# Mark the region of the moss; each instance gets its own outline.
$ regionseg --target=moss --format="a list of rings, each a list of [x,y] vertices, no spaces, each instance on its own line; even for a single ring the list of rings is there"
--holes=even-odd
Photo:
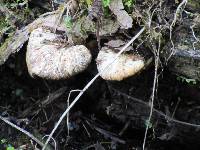
[[[2,16],[0,16],[0,33],[4,30],[6,29],[4,28],[8,28],[9,24],[6,20],[6,18]]]
[[[193,8],[194,9],[199,10],[200,8],[200,1],[198,0],[188,0],[188,1],[187,5]]]
[[[129,13],[131,13],[133,9],[134,3],[135,5],[135,0],[122,0],[123,3],[126,11]]]
[[[5,61],[9,55],[10,53],[11,52],[7,50],[9,49],[7,49],[8,45],[12,39],[12,35],[15,33],[10,33],[9,37],[8,37],[0,47],[0,65],[5,62]]]

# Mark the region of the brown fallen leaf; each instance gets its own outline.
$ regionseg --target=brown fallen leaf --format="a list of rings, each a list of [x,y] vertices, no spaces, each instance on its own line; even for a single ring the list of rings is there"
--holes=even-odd
[[[112,40],[107,43],[105,43],[105,45],[112,49],[114,49],[120,51],[120,49],[127,43],[125,41],[118,39],[116,40]],[[134,47],[130,46],[124,51],[129,51],[133,49],[133,48]]]
[[[110,6],[109,7],[112,12],[116,15],[117,19],[117,20],[119,23],[122,29],[127,29],[132,28],[132,26],[133,20],[131,16],[129,16],[129,14],[124,10],[124,6],[122,0],[113,0],[110,2]]]

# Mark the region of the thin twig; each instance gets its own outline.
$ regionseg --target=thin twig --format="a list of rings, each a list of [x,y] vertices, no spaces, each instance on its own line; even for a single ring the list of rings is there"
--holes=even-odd
[[[166,62],[168,62],[168,61],[174,53],[174,44],[172,40],[172,31],[174,26],[175,26],[177,19],[177,17],[180,12],[180,10],[182,6],[187,4],[188,0],[183,0],[178,6],[175,13],[174,14],[174,18],[171,24],[170,25],[170,39],[172,46],[172,51],[168,58],[167,58]]]
[[[84,93],[93,83],[103,72],[107,70],[110,65],[116,60],[117,60],[117,59],[128,47],[129,46],[145,31],[145,27],[143,27],[127,44],[119,51],[113,61],[106,66],[102,71],[95,75],[92,79],[83,89],[77,96],[67,109],[65,111],[59,119],[54,128],[50,134],[46,142],[45,143],[44,148],[43,146],[42,150],[46,150],[45,149],[49,141],[58,127],[59,125],[67,114],[68,114],[69,111],[76,103]]]
[[[131,122],[131,120],[128,120],[125,124],[124,126],[119,133],[119,136],[122,136],[129,126]]]
[[[74,92],[80,92],[82,91],[78,89],[76,90],[71,90],[68,96],[67,103],[67,107],[69,107],[70,103],[69,99],[70,100],[71,93]],[[69,112],[67,115],[67,124],[68,136],[69,138]]]
[[[195,40],[193,43],[193,49],[196,50],[195,45],[196,43],[200,42],[199,38],[197,38],[194,31],[194,26],[196,25],[191,25],[193,26],[190,26],[191,31],[192,29],[192,34]]]
[[[90,133],[86,127],[84,123],[82,123],[83,126],[86,131],[87,134],[89,138],[91,138],[91,134]]]
[[[96,35],[98,46],[98,50],[100,51],[101,50],[101,46],[100,41],[101,43],[100,30],[100,21],[101,23],[100,19],[97,19],[96,26]]]
[[[18,130],[25,134],[33,140],[42,147],[45,145],[39,140],[35,137],[33,136],[35,135],[33,135],[27,131],[21,128],[8,120],[4,117],[0,116],[0,119],[9,125]]]
[[[170,38],[170,40],[172,36],[172,32],[171,31],[172,31],[173,27],[176,23],[178,14],[179,14],[180,10],[183,5],[186,5],[188,0],[183,0],[178,6],[174,15],[174,18],[170,26]]]
[[[159,61],[160,45],[161,41],[161,37],[159,35],[159,39],[158,50],[155,50],[155,68],[154,75],[153,88],[151,98],[151,107],[149,116],[146,128],[145,133],[143,144],[143,150],[145,150],[145,147],[147,135],[149,127],[150,122],[152,117],[154,105],[154,101],[156,90],[156,86],[158,81],[157,79],[158,69]]]
[[[179,96],[178,98],[178,102],[177,102],[173,112],[172,114],[172,118],[174,118],[175,114],[181,100]]]
[[[54,150],[57,150],[57,145],[56,141],[52,136],[51,140],[52,139],[54,143]],[[50,135],[46,135],[41,139],[45,139],[44,138],[49,136]]]

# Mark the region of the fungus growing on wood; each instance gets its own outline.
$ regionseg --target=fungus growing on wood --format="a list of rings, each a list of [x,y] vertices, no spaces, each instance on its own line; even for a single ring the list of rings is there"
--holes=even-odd
[[[77,74],[85,70],[88,66],[91,61],[92,56],[90,52],[86,47],[82,45],[78,45],[69,47],[67,47],[64,39],[61,35],[53,33],[48,29],[42,28],[43,27],[33,30],[30,36],[27,48],[26,58],[26,62],[28,67],[28,71],[31,76],[37,76],[48,79],[65,79]]]
[[[134,75],[140,71],[144,66],[144,59],[140,55],[132,54],[121,54],[109,67],[108,65],[116,58],[117,52],[114,51],[106,47],[103,47],[100,51],[98,55],[96,60],[97,68],[99,72],[104,71],[101,73],[101,77],[106,80],[113,80],[120,81],[126,78]],[[107,65],[108,66],[107,69],[104,70],[104,69]]]

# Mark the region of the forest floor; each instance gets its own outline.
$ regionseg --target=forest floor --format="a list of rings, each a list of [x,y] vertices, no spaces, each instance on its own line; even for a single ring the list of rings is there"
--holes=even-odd
[[[123,1],[125,8],[120,10],[117,4],[111,7],[109,1],[103,0],[104,15],[111,20],[115,20],[111,30],[108,22],[105,23],[106,29],[98,33],[98,26],[89,26],[81,24],[84,18],[85,12],[78,11],[80,15],[78,19],[74,19],[73,26],[71,21],[67,20],[65,25],[77,33],[83,32],[74,23],[80,24],[84,27],[84,32],[75,37],[71,31],[66,31],[75,44],[81,42],[89,49],[93,49],[91,53],[93,57],[90,65],[85,71],[66,80],[53,80],[43,79],[39,77],[31,77],[28,70],[26,62],[26,53],[28,36],[21,37],[17,34],[27,30],[22,30],[42,14],[52,10],[53,5],[46,1],[44,3],[23,1],[4,1],[4,5],[0,5],[0,26],[0,65],[0,117],[1,121],[0,126],[0,149],[13,150],[11,149],[23,150],[42,149],[40,144],[23,131],[25,131],[31,134],[44,144],[50,134],[63,113],[76,97],[80,91],[85,87],[98,72],[95,60],[98,54],[99,46],[104,46],[110,41],[120,39],[126,43],[135,35],[144,24],[144,28],[148,28],[143,35],[136,40],[129,48],[136,49],[140,47],[142,51],[136,52],[144,57],[145,60],[151,60],[147,67],[139,73],[122,81],[107,81],[101,78],[97,78],[87,90],[76,104],[70,109],[69,114],[63,120],[51,139],[47,149],[68,150],[119,150],[142,150],[145,143],[145,149],[152,150],[190,150],[198,150],[200,146],[200,122],[199,118],[200,112],[200,86],[197,74],[185,72],[190,77],[185,77],[184,71],[173,71],[166,64],[166,55],[159,51],[168,43],[173,44],[171,34],[173,26],[178,31],[183,27],[189,25],[191,17],[198,27],[198,20],[195,18],[198,13],[189,1],[181,15],[178,8],[183,6],[187,1],[168,2],[156,1],[152,2],[152,6],[150,1],[144,2],[140,0],[136,3],[132,0]],[[99,6],[93,5],[88,14],[98,21],[98,13],[100,13]],[[133,23],[116,20],[124,11],[129,12],[123,16],[130,21],[132,20],[126,15],[131,13]],[[18,49],[9,50],[3,46],[8,41],[9,37],[13,38],[10,45],[5,46],[8,47],[14,43],[18,45]],[[86,4],[79,5],[80,8],[91,5],[88,0]],[[189,61],[198,66],[198,61]],[[167,10],[161,12],[161,6]],[[152,20],[152,27],[147,27]],[[36,22],[32,27],[39,26]],[[190,10],[194,15],[188,15]],[[110,17],[108,12],[113,12]],[[6,60],[1,60],[3,55]],[[153,12],[158,12],[155,16]],[[118,21],[119,25],[114,25]],[[195,27],[192,32],[196,31]]]

